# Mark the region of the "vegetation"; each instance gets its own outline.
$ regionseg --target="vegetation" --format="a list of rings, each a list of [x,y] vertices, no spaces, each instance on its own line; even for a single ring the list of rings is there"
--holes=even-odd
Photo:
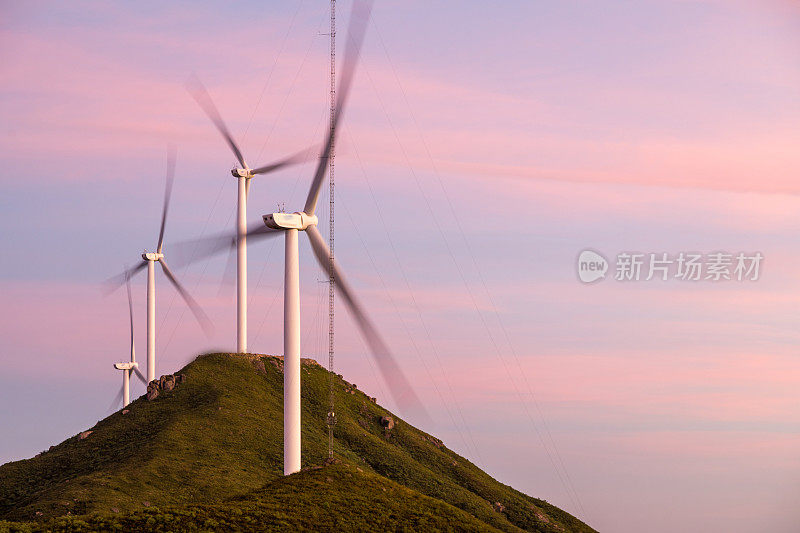
[[[0,522],[0,531],[188,530],[295,529],[440,530],[574,532],[594,531],[564,511],[502,484],[447,448],[439,440],[401,421],[337,375],[335,387],[337,412],[334,451],[341,463],[320,467],[327,457],[327,430],[324,421],[327,410],[328,372],[312,361],[304,359],[302,376],[303,426],[303,473],[282,477],[282,359],[271,356],[210,354],[198,358],[181,371],[187,380],[152,402],[140,397],[129,406],[127,414],[120,411],[99,422],[83,440],[78,434],[34,458],[0,465],[0,519],[24,522]],[[387,430],[379,420],[390,415],[397,425]]]

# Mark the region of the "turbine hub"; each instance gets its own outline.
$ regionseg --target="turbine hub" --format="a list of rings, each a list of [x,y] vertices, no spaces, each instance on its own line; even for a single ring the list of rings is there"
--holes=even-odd
[[[134,362],[122,362],[120,363],[116,363],[114,364],[114,368],[120,370],[130,370],[138,367],[138,363]]]
[[[303,212],[296,212],[294,213],[271,213],[262,217],[267,226],[274,229],[291,229],[304,230],[311,225],[317,225],[318,219],[316,215],[309,215]]]
[[[146,261],[157,261],[163,258],[164,254],[163,253],[153,252],[146,252],[142,254],[142,258]]]
[[[232,176],[236,178],[253,178],[252,170],[245,168],[240,168],[234,167],[231,171]]]

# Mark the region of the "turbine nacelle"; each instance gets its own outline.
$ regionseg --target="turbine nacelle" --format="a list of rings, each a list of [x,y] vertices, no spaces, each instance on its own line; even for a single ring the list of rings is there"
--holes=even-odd
[[[318,219],[316,215],[309,215],[303,212],[297,212],[293,213],[273,213],[263,216],[264,223],[269,227],[275,229],[290,229],[305,230],[307,227],[318,224]]]
[[[143,260],[148,261],[158,261],[164,258],[164,254],[163,253],[153,252],[144,252],[142,255]]]
[[[234,167],[231,171],[232,176],[236,178],[253,178],[253,172],[248,168],[240,168]]]
[[[114,368],[120,370],[130,370],[136,368],[138,368],[138,364],[137,362],[129,361],[131,362],[126,362],[114,363]]]

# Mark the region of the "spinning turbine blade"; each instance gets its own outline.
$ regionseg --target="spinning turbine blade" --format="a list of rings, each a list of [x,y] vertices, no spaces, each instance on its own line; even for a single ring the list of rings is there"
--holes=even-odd
[[[184,266],[218,254],[230,249],[236,249],[236,233],[224,232],[212,236],[171,244],[171,255],[178,258],[174,263],[179,266]],[[246,234],[248,241],[255,240],[260,240],[282,234],[282,230],[275,230],[264,225],[263,221],[251,225]]]
[[[348,32],[344,62],[337,92],[336,107],[332,127],[328,132],[326,139],[309,192],[304,209],[305,214],[313,216],[322,182],[328,167],[328,161],[335,142],[336,130],[348,97],[352,80],[358,60],[373,2],[356,0],[353,4]]]
[[[145,386],[148,385],[147,379],[145,377],[139,370],[137,367],[134,367],[134,372],[136,375]]]
[[[344,278],[338,264],[334,261],[333,268],[333,276],[335,280],[335,288],[339,291],[358,326],[372,353],[396,403],[402,408],[410,409],[429,419],[425,410],[411,386],[372,323],[369,319]],[[308,226],[306,231],[317,259],[325,272],[330,273],[329,249],[316,226]]]
[[[222,294],[225,287],[235,285],[236,281],[236,263],[235,246],[230,246],[225,268],[218,292],[218,296]]]
[[[284,167],[305,162],[313,158],[315,152],[315,148],[309,148],[272,163],[252,170],[251,172],[253,175],[266,174],[280,169]]]
[[[197,77],[193,76],[185,83],[187,89],[217,128],[229,145],[242,169],[247,167],[245,163],[241,152],[224,122],[216,106],[204,86]]]
[[[161,253],[162,251],[164,232],[171,194],[175,171],[176,157],[176,149],[174,145],[170,145],[168,148],[167,161],[167,168],[165,192],[160,231],[157,248],[157,253]]]
[[[164,273],[185,301],[195,316],[207,336],[210,336],[213,327],[209,319],[202,309],[177,280],[163,259],[159,259],[159,264],[160,263]]]
[[[104,282],[104,293],[107,295],[112,293],[127,282],[128,280],[140,271],[147,267],[147,262],[143,261],[134,267],[126,270],[122,273],[109,279]]]
[[[119,406],[123,399],[124,391],[124,385],[120,387],[117,395],[109,406],[108,411],[116,411],[118,406]]]

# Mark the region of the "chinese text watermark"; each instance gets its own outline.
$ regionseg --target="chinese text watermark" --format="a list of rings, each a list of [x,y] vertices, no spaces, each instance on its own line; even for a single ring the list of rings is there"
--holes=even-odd
[[[667,281],[672,279],[682,281],[710,281],[714,282],[733,281],[758,281],[764,257],[760,252],[742,252],[730,253],[721,251],[709,253],[683,252],[672,254],[664,252],[651,253],[621,252],[617,254],[613,265],[601,254],[592,250],[584,250],[578,255],[577,270],[579,279],[585,283],[591,283],[606,278],[607,271],[613,272],[613,279],[617,281],[649,281],[654,280]]]

